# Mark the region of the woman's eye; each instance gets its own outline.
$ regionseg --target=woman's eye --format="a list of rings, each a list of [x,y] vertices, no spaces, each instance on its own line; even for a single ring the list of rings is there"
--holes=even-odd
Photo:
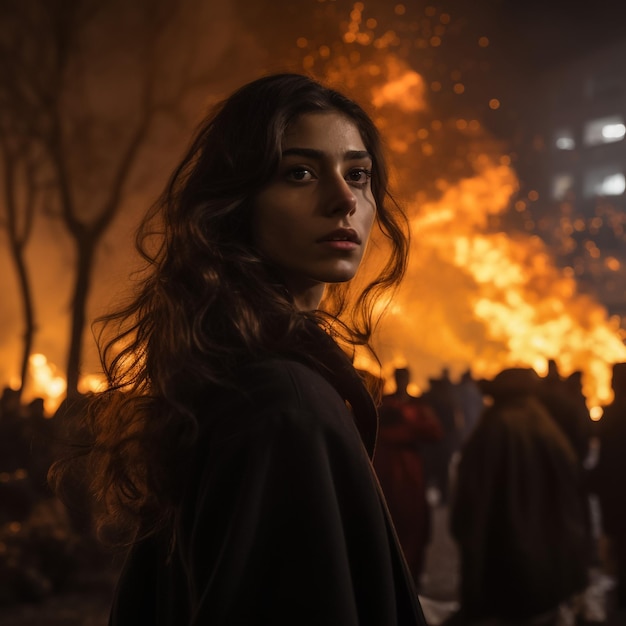
[[[346,179],[351,182],[361,185],[366,185],[370,178],[372,174],[371,170],[364,168],[358,168],[350,171]]]
[[[292,180],[300,182],[304,182],[312,180],[313,176],[312,172],[305,168],[294,168],[288,172],[288,177]]]

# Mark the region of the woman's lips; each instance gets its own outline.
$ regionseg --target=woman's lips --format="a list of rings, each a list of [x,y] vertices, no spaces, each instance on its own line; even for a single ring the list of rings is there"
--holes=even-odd
[[[345,244],[345,246],[339,246],[343,249],[352,249],[361,244],[361,240],[356,231],[350,228],[339,228],[325,235],[318,239],[318,243],[331,244]]]
[[[321,240],[317,242],[325,247],[337,250],[350,251],[358,248],[359,244],[353,241],[345,240]]]

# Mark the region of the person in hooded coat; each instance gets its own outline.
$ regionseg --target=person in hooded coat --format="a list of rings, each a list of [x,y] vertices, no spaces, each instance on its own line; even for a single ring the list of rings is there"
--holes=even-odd
[[[496,624],[559,624],[559,606],[586,588],[589,557],[583,482],[577,456],[568,440],[536,396],[540,380],[533,370],[512,367],[483,385],[483,391],[493,399],[493,404],[485,409],[475,429],[461,450],[450,520],[451,531],[459,549],[461,567],[460,612],[450,620],[449,624],[470,624],[488,620]]]

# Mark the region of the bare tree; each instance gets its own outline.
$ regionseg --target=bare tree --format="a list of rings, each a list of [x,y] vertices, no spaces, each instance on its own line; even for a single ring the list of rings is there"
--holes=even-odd
[[[46,196],[50,213],[59,218],[73,241],[75,270],[70,306],[71,320],[66,370],[68,398],[78,393],[87,305],[98,246],[120,208],[157,114],[176,111],[184,95],[206,81],[206,75],[199,76],[190,57],[194,47],[185,47],[186,53],[171,49],[171,30],[183,3],[172,0],[137,0],[131,4],[115,0],[106,4],[92,0],[4,0],[0,5],[0,117],[5,127],[21,133],[19,151],[0,136],[1,157],[4,165],[4,188],[9,238],[22,289],[27,332],[24,354],[30,352],[34,330],[34,317],[23,252],[33,218],[34,197],[26,194],[21,221],[13,186],[18,165],[23,173],[23,186],[31,195],[36,193],[32,155],[46,157],[42,169],[51,185]],[[194,0],[186,1],[187,9]]]
[[[30,277],[25,260],[25,248],[31,236],[37,191],[37,185],[35,179],[37,168],[37,161],[30,151],[28,141],[25,146],[4,124],[0,123],[0,155],[2,170],[0,177],[3,192],[1,205],[4,210],[3,218],[0,223],[6,230],[10,253],[15,266],[22,305],[24,324],[23,343],[20,366],[20,384],[17,395],[21,396],[27,380],[29,358],[31,353],[36,326]]]
[[[150,50],[146,50],[148,62],[138,79],[141,83],[139,108],[138,113],[120,141],[117,154],[111,158],[109,179],[100,189],[98,206],[91,205],[87,211],[81,206],[80,185],[75,184],[78,176],[89,176],[97,165],[92,142],[99,121],[64,103],[63,98],[68,93],[63,91],[70,72],[80,73],[75,61],[81,53],[80,40],[81,29],[90,13],[84,13],[85,3],[76,2],[66,5],[66,12],[55,15],[49,14],[51,20],[56,19],[52,42],[52,47],[56,61],[56,88],[51,94],[48,134],[45,139],[51,166],[56,180],[61,217],[76,246],[76,269],[71,305],[70,338],[66,369],[68,398],[77,393],[79,380],[84,328],[86,323],[86,309],[96,248],[120,206],[124,188],[139,150],[146,137],[157,109],[153,91],[155,66],[151,63]],[[154,23],[145,26],[146,46],[153,45]],[[79,154],[82,163],[76,162]],[[75,98],[80,94],[74,91]]]
[[[20,369],[20,386],[18,392],[20,397],[27,383],[28,364],[33,344],[36,326],[31,280],[25,257],[26,247],[31,236],[37,200],[41,197],[43,160],[40,126],[41,116],[33,107],[33,94],[28,84],[21,79],[22,61],[31,53],[30,44],[15,27],[16,20],[2,19],[3,27],[0,33],[0,182],[1,186],[0,225],[6,232],[10,255],[15,267],[23,311],[24,329]],[[0,17],[8,18],[7,10],[10,5],[2,5]]]

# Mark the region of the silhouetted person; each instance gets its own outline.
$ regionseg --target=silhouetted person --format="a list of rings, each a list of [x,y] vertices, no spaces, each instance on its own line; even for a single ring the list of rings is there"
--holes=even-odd
[[[0,472],[12,472],[25,467],[29,453],[29,448],[25,431],[27,424],[23,415],[19,392],[9,387],[5,387],[0,398]]]
[[[610,405],[606,406],[597,430],[600,443],[600,447],[598,463],[592,473],[592,488],[599,498],[603,531],[608,540],[607,552],[614,568],[617,581],[616,596],[619,609],[626,610],[626,492],[624,486],[626,475],[626,363],[618,363],[613,366],[612,375],[612,384],[614,398]]]
[[[0,397],[0,420],[16,418],[19,416],[21,408],[20,395],[18,391],[7,386],[3,388],[2,394]]]
[[[493,405],[485,409],[475,429],[462,449],[451,511],[451,531],[459,547],[461,564],[460,612],[450,620],[451,624],[471,624],[490,619],[496,624],[512,622],[516,624],[556,624],[558,607],[585,588],[587,580],[588,553],[584,505],[581,496],[581,476],[576,455],[567,439],[535,396],[539,380],[533,370],[515,368],[502,372],[492,381],[483,384],[485,392],[493,398]]]
[[[460,381],[454,387],[458,402],[458,408],[460,412],[461,422],[459,425],[459,444],[463,443],[471,433],[476,425],[481,414],[484,408],[484,396],[476,380],[474,379],[470,370],[466,370],[462,375]]]
[[[422,399],[409,395],[407,388],[409,381],[409,369],[399,368],[394,371],[396,391],[392,394],[383,397],[379,411],[380,425],[374,465],[389,507],[397,533],[414,580],[418,587],[423,568],[426,548],[431,538],[431,512],[426,497],[426,484],[421,450],[424,443],[436,441],[443,437],[443,430],[432,409]]]
[[[458,425],[460,421],[460,408],[454,386],[449,377],[448,370],[444,369],[440,378],[429,378],[429,388],[423,395],[424,400],[431,406],[442,426],[445,434],[441,440],[430,445],[424,452],[424,457],[429,483],[438,490],[440,504],[446,505],[448,501],[450,463],[452,456],[459,446],[459,434]]]
[[[537,395],[549,411],[555,421],[567,437],[575,451],[582,466],[589,450],[590,434],[590,419],[588,410],[584,402],[584,396],[581,403],[582,391],[580,373],[575,373],[565,380],[560,376],[555,364],[549,366],[548,375],[541,380]]]

